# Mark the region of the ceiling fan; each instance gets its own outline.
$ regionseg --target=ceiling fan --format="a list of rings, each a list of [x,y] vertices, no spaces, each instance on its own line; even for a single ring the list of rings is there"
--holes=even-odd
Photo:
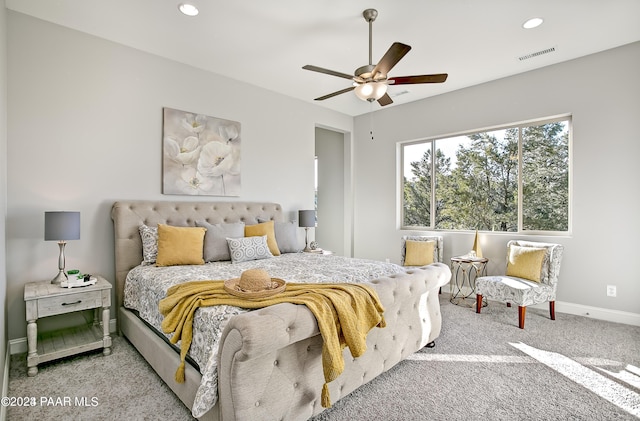
[[[388,105],[394,102],[387,93],[387,85],[398,85],[432,83],[442,83],[448,78],[446,73],[439,74],[393,77],[388,77],[388,72],[410,51],[411,47],[395,41],[376,65],[372,65],[372,24],[379,14],[376,9],[365,9],[362,16],[369,24],[369,64],[356,69],[353,76],[348,74],[335,71],[311,65],[304,65],[303,69],[353,80],[353,86],[316,98],[314,100],[321,101],[354,90],[356,95],[361,99],[371,102],[376,101],[382,106]]]

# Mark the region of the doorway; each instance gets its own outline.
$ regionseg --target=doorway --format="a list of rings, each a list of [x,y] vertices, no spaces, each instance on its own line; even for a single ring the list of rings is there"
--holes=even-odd
[[[350,142],[347,134],[323,128],[315,127],[316,182],[316,196],[317,226],[315,230],[315,238],[320,248],[331,251],[335,254],[346,256],[351,256],[351,230],[352,225],[349,198],[351,194],[350,153]]]

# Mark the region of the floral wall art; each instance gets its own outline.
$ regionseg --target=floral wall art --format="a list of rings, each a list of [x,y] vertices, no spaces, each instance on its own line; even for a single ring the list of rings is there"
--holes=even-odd
[[[241,183],[240,160],[240,151],[241,139],[240,132],[241,124],[237,122],[164,107],[163,112],[163,194],[170,194],[228,196],[239,196]]]

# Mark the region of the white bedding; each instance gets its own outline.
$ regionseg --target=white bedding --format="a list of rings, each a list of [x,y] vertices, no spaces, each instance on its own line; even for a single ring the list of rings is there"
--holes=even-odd
[[[223,280],[239,277],[243,270],[254,268],[264,268],[272,277],[281,278],[288,282],[320,283],[327,282],[361,282],[404,271],[404,267],[394,264],[370,260],[346,258],[341,256],[306,253],[288,253],[277,257],[234,264],[227,262],[208,263],[204,265],[159,267],[153,266],[136,266],[127,275],[124,292],[124,306],[130,309],[137,310],[141,318],[161,332],[162,315],[158,312],[158,304],[170,286],[184,282],[196,280]],[[217,359],[218,341],[227,322],[231,316],[247,311],[236,307],[228,306],[215,306],[197,309],[193,327],[193,341],[188,355],[199,365],[202,379],[192,410],[193,417],[200,417],[215,405],[217,398]]]

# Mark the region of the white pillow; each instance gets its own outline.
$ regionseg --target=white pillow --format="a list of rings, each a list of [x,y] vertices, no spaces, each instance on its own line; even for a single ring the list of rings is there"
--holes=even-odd
[[[254,236],[238,238],[227,238],[227,242],[229,247],[230,255],[232,263],[238,263],[246,261],[256,260],[269,258],[274,256],[269,249],[267,242],[267,235],[262,236]]]

